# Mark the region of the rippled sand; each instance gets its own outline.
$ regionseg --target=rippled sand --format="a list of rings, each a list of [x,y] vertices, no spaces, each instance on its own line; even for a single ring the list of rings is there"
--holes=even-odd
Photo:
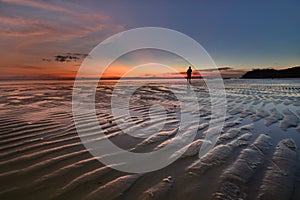
[[[300,168],[299,164],[300,130],[300,80],[225,80],[227,103],[227,114],[222,134],[218,139],[217,145],[207,154],[199,159],[198,154],[205,135],[212,130],[208,130],[210,117],[210,101],[208,91],[203,81],[194,81],[193,85],[198,97],[200,109],[200,124],[194,142],[176,152],[172,156],[184,152],[180,159],[160,170],[144,174],[130,174],[117,171],[104,165],[98,161],[84,148],[76,131],[72,117],[72,81],[0,82],[0,115],[0,199],[168,199],[291,199],[295,200],[300,199]],[[179,119],[180,106],[175,96],[167,87],[177,90],[186,82],[173,80],[167,82],[162,80],[161,83],[150,84],[142,88],[132,97],[130,106],[133,122],[121,127],[132,132],[141,128],[154,130],[159,127],[163,129],[146,138],[138,138],[127,135],[116,125],[109,106],[114,83],[106,80],[98,86],[96,96],[96,106],[99,123],[109,139],[122,148],[136,152],[151,152],[180,139],[177,134]],[[164,106],[168,115],[165,121],[157,117],[149,122],[149,107],[158,103]],[[97,134],[94,125],[88,123],[90,115],[82,116],[86,123],[80,124],[80,128],[93,135]],[[188,127],[183,134],[188,134]]]

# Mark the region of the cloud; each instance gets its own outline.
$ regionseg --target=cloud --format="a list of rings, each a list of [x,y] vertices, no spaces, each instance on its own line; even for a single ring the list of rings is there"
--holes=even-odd
[[[20,49],[29,45],[48,42],[62,42],[77,39],[81,39],[85,37],[93,37],[90,35],[95,35],[93,38],[101,36],[101,38],[109,36],[114,33],[124,30],[124,26],[113,23],[112,19],[107,15],[89,10],[85,10],[84,7],[68,2],[63,4],[63,6],[56,5],[52,3],[40,2],[29,0],[22,1],[20,0],[4,0],[2,2],[19,6],[23,6],[42,9],[49,11],[45,14],[34,11],[30,13],[27,11],[22,10],[18,12],[12,7],[10,7],[4,12],[0,14],[0,27],[1,29],[0,36],[18,38],[25,37],[29,38],[22,41],[17,45],[17,49]]]
[[[195,70],[199,72],[205,72],[203,71],[208,72],[218,71],[216,70],[221,71],[230,70],[233,68],[229,67],[220,67],[216,68],[209,68],[207,69]]]
[[[81,60],[88,56],[88,54],[74,53],[67,53],[63,55],[58,55],[54,56],[55,60],[55,61],[60,62],[69,62],[73,61],[76,62]]]
[[[193,70],[193,76],[208,76],[206,77],[214,76],[219,74],[224,78],[235,78],[239,77],[246,72],[245,71],[245,70],[233,68],[231,67],[219,67],[217,68],[210,68],[199,70]],[[184,76],[186,75],[186,71],[181,71],[183,72],[180,72],[178,73]],[[174,73],[170,75],[177,75],[177,73]]]
[[[219,67],[218,70],[223,71],[227,70],[231,70],[233,68],[229,67]]]
[[[77,24],[69,22],[69,24],[67,19],[59,21],[54,21],[45,19],[40,21],[36,21],[33,23],[31,19],[25,19],[15,18],[7,19],[6,17],[6,22],[0,22],[4,26],[1,31],[0,35],[4,36],[13,37],[20,37],[41,36],[39,37],[33,38],[24,42],[20,46],[24,46],[29,44],[42,42],[61,41],[66,41],[78,38],[83,37],[97,31],[100,31],[106,28],[104,24],[100,22],[95,22],[94,26],[90,21],[90,24],[81,22]]]
[[[71,9],[67,8],[57,5],[39,1],[27,0],[2,0],[2,2],[7,3],[13,4],[30,7],[42,9],[49,11],[51,11],[63,13],[68,14],[79,17],[90,19],[94,18],[95,19],[99,19],[104,20],[109,18],[105,15],[99,14],[88,15],[90,14],[84,14],[74,11]]]
[[[76,57],[73,58],[72,56],[66,56],[59,55],[55,56],[55,61],[62,62],[69,62],[74,59],[75,61],[80,58]]]
[[[49,10],[61,12],[69,12],[69,10],[61,7],[50,4],[44,2],[40,2],[29,0],[2,0],[2,2],[16,4],[20,5],[33,7],[38,8]]]
[[[40,35],[44,35],[50,32],[49,27],[45,26],[44,24],[37,20],[23,18],[21,17],[13,17],[0,15],[0,24],[2,28],[2,30],[0,33],[1,36],[16,37],[35,36]]]

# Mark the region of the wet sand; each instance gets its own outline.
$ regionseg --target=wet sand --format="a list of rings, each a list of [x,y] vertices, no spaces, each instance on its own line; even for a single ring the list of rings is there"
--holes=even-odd
[[[300,199],[300,164],[299,157],[300,135],[300,80],[225,80],[227,103],[227,115],[223,130],[214,148],[202,158],[198,158],[198,152],[204,140],[205,134],[209,132],[210,104],[208,91],[203,81],[194,81],[193,86],[198,96],[200,111],[200,122],[194,142],[176,152],[172,156],[185,152],[178,160],[163,169],[145,174],[130,174],[107,167],[92,156],[81,143],[72,119],[72,81],[0,82],[0,115],[0,199],[144,199],[274,199]],[[180,106],[173,93],[169,91],[162,79],[162,84],[156,83],[145,86],[131,98],[130,110],[133,114],[138,113],[133,118],[134,123],[124,124],[123,128],[130,132],[142,128],[150,130],[163,126],[163,130],[145,138],[136,138],[125,134],[117,125],[110,110],[110,98],[114,82],[104,81],[97,89],[96,106],[98,120],[107,137],[117,145],[132,152],[148,152],[159,149],[183,138],[177,136]],[[168,114],[165,122],[157,117],[149,123],[149,107],[158,103],[164,106]],[[90,115],[82,116],[86,123],[79,124],[81,128],[92,135],[96,135],[95,126],[89,123]],[[175,90],[180,90],[178,86],[187,83],[173,80],[168,82],[168,86]],[[190,129],[186,128],[183,134],[187,134]]]

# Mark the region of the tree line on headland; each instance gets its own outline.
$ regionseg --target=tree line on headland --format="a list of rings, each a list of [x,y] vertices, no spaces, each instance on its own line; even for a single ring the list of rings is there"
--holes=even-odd
[[[251,71],[246,72],[241,78],[247,79],[256,78],[300,78],[300,66],[296,66],[298,67],[293,67],[291,68],[278,70],[274,69],[255,69]]]

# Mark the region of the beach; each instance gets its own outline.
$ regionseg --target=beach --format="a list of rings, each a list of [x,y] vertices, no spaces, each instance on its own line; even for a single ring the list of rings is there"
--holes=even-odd
[[[225,122],[221,134],[217,139],[216,145],[206,154],[199,159],[198,153],[206,135],[209,131],[209,124],[211,117],[210,96],[204,81],[192,79],[192,88],[197,96],[199,105],[199,124],[196,135],[192,142],[173,154],[182,153],[179,159],[165,167],[153,172],[137,174],[122,172],[105,165],[92,156],[82,143],[73,121],[72,102],[73,80],[18,81],[0,81],[0,104],[0,199],[153,199],[291,199],[295,200],[300,199],[300,162],[299,158],[300,136],[300,79],[224,79],[227,103]],[[99,83],[95,97],[95,107],[98,121],[107,138],[122,149],[134,152],[148,152],[155,151],[179,139],[177,133],[179,122],[180,104],[170,89],[184,93],[181,88],[186,86],[186,79],[165,80],[161,79],[142,87],[131,99],[130,108],[133,123],[124,123],[122,128],[118,127],[110,107],[110,100],[116,80],[106,80]],[[130,132],[142,128],[154,131],[158,126],[162,129],[146,137],[135,137],[125,134],[123,130]],[[81,116],[86,123],[79,124],[80,128],[93,136],[98,134],[93,124],[89,122],[89,115]],[[156,104],[163,106],[167,115],[165,120],[160,119],[160,109],[156,113],[155,118],[149,121],[149,109]],[[138,80],[127,80],[131,86]],[[182,134],[188,133],[190,127],[186,127]]]

